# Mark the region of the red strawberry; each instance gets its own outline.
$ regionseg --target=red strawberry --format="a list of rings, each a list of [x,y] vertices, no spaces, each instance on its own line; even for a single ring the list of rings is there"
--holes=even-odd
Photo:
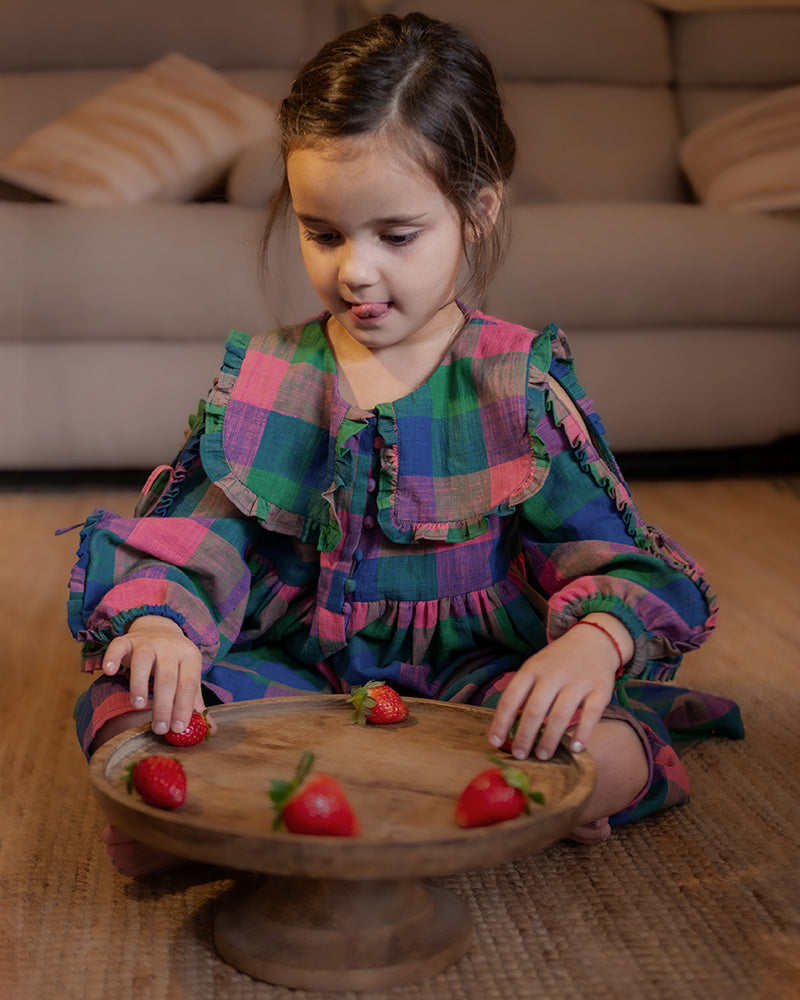
[[[179,733],[168,731],[165,735],[166,741],[175,746],[183,747],[196,745],[210,737],[210,727],[207,719],[208,709],[202,713],[194,711],[187,727]]]
[[[398,722],[407,718],[409,714],[409,708],[398,692],[383,682],[373,680],[363,686],[354,688],[347,700],[354,706],[354,721],[360,725],[364,725],[367,721],[384,725]]]
[[[359,832],[359,823],[339,782],[329,775],[320,773],[312,778],[301,788],[313,765],[314,753],[306,752],[301,759],[294,777],[290,781],[274,780],[269,794],[276,811],[273,829],[279,829],[282,823],[292,833],[330,836],[356,836]]]
[[[510,752],[512,747],[513,740],[519,727],[520,717],[518,716],[513,722],[506,739],[500,749],[506,751]]]
[[[460,827],[470,827],[490,825],[514,818],[530,810],[530,801],[544,804],[544,795],[531,790],[528,776],[519,770],[508,766],[498,758],[489,756],[491,760],[496,760],[500,766],[485,770],[472,779],[460,795],[455,810],[455,819]]]
[[[131,765],[127,773],[127,785],[129,793],[135,788],[145,802],[156,807],[171,809],[182,805],[185,800],[187,784],[185,773],[182,766],[178,761],[168,757],[156,755],[150,755]]]

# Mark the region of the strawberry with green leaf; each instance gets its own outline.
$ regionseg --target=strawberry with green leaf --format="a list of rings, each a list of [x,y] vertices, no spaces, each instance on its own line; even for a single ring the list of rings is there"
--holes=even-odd
[[[352,689],[348,701],[354,708],[354,722],[363,726],[367,722],[384,725],[400,722],[409,716],[409,708],[398,692],[383,681],[373,680],[366,684]]]
[[[283,825],[292,833],[328,836],[357,836],[360,830],[359,822],[339,782],[330,775],[320,773],[308,778],[314,762],[314,754],[306,751],[301,758],[294,776],[289,780],[273,780],[269,794],[276,811],[273,828],[277,830]]]
[[[459,826],[466,828],[489,825],[512,819],[530,811],[531,802],[543,805],[545,800],[543,793],[531,790],[529,777],[519,769],[511,767],[501,758],[490,755],[489,759],[499,766],[485,770],[472,779],[460,795],[455,808],[455,819]]]

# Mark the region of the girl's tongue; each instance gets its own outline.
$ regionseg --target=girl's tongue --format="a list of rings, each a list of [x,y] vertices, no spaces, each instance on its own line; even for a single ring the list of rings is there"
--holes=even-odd
[[[350,310],[354,316],[360,320],[369,320],[380,319],[390,311],[391,303],[387,302],[372,302],[370,303],[350,304]]]

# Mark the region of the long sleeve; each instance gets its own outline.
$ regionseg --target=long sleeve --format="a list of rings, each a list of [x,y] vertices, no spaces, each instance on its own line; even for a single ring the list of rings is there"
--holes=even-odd
[[[553,330],[553,363],[543,383],[531,384],[530,393],[545,393],[544,415],[540,404],[530,408],[539,415],[534,431],[546,450],[550,467],[542,488],[520,506],[520,535],[530,578],[547,604],[546,621],[549,636],[554,639],[576,621],[594,611],[616,615],[628,627],[634,639],[635,653],[625,673],[651,680],[671,679],[684,653],[701,645],[713,627],[717,608],[701,569],[672,539],[645,523],[636,507],[614,459],[605,442],[597,415],[574,375],[572,359],[559,331]]]
[[[238,637],[246,612],[252,574],[247,559],[247,551],[259,529],[255,519],[244,517],[205,476],[198,457],[198,434],[192,436],[172,467],[162,466],[147,482],[135,517],[121,517],[108,511],[96,510],[83,526],[77,562],[71,574],[67,621],[75,637],[83,642],[84,668],[88,671],[100,669],[102,650],[138,616],[156,614],[172,618],[201,649],[205,669]]]

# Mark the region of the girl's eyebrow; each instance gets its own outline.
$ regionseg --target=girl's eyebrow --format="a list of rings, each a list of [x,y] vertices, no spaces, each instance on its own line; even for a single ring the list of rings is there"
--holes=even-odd
[[[422,223],[429,213],[423,213],[419,215],[399,216],[388,217],[372,220],[373,223],[379,226],[406,225],[413,225]],[[333,225],[325,219],[311,215],[295,212],[295,215],[298,221],[305,225],[323,225],[328,226]]]

